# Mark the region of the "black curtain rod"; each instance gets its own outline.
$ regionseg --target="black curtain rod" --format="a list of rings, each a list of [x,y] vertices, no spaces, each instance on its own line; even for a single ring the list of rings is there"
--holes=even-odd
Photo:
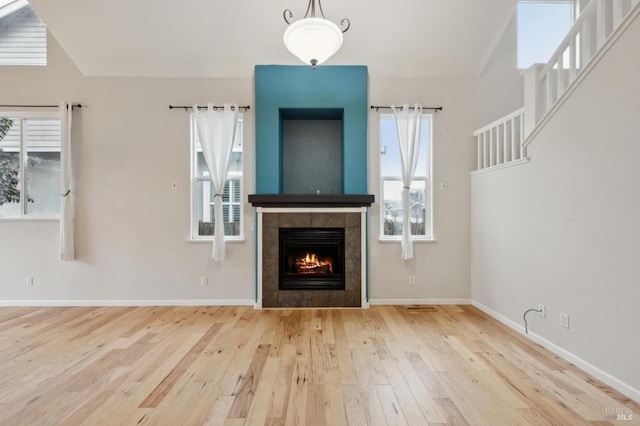
[[[186,111],[193,109],[193,106],[179,106],[169,105],[169,109],[183,109]],[[246,105],[248,106],[239,106],[238,108],[240,109],[249,110],[250,106]],[[214,111],[215,110],[224,108],[224,106],[213,106]],[[208,107],[209,106],[204,106],[198,105],[197,108],[200,109],[207,109]],[[232,110],[235,109],[232,105]]]
[[[5,108],[57,108],[60,106],[58,105],[28,105],[12,104],[8,104],[6,105],[0,105],[0,107]],[[79,104],[71,104],[72,109],[75,108],[82,108],[82,104],[77,103]]]
[[[379,111],[379,109],[391,109],[391,106],[378,106],[372,105],[371,104],[370,109],[374,110]],[[443,107],[439,106],[441,107],[422,107],[423,110],[427,110],[442,111]],[[403,108],[402,106],[398,106],[398,107],[401,111]],[[414,107],[409,107],[410,111],[414,109]]]

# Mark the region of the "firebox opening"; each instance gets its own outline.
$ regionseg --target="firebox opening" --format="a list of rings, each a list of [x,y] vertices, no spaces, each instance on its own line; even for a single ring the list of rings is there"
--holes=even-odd
[[[280,252],[279,285],[280,290],[307,289],[321,289],[344,290],[345,286],[344,261],[344,228],[280,228],[279,233]]]

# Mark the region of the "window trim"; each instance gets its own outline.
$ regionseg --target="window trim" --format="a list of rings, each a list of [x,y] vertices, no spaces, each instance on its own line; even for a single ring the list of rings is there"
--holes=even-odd
[[[26,0],[5,0],[0,3],[0,19],[10,19],[10,26],[4,26],[0,32],[0,48],[3,52],[2,58],[0,58],[0,67],[17,66],[25,66],[29,67],[36,66],[47,66],[48,62],[48,30],[46,25]],[[12,15],[27,19],[26,25],[14,25]],[[28,13],[29,16],[23,17],[22,13]],[[9,37],[3,38],[8,33]]]
[[[8,16],[28,6],[29,6],[27,0],[2,0],[0,3],[0,19]]]
[[[521,68],[519,62],[519,53],[520,45],[519,30],[518,26],[520,17],[519,16],[520,11],[519,8],[520,4],[524,3],[543,4],[571,4],[571,13],[569,29],[572,28],[579,14],[584,7],[579,3],[584,3],[580,0],[518,0],[516,7],[516,49],[516,69],[521,72],[526,70],[534,64],[532,64],[525,68]],[[577,49],[578,56],[581,54],[580,49]],[[576,58],[578,64],[580,62],[578,58]],[[568,67],[567,63],[564,68]],[[550,55],[554,53],[551,51]]]
[[[6,223],[11,222],[54,222],[60,220],[61,213],[55,214],[39,214],[33,213],[29,214],[25,213],[25,199],[24,194],[27,194],[27,182],[24,178],[24,171],[28,164],[28,145],[27,134],[25,131],[24,120],[55,120],[60,121],[60,116],[58,112],[28,112],[30,111],[0,111],[0,117],[16,118],[20,120],[20,145],[18,149],[20,166],[18,176],[20,193],[19,216],[0,216],[0,222]],[[61,152],[61,145],[60,149],[56,151],[49,147],[43,150],[49,152]]]
[[[425,226],[429,225],[425,230],[425,235],[412,235],[412,241],[419,243],[428,243],[437,242],[434,229],[433,188],[433,137],[434,113],[422,113],[422,119],[429,118],[429,123],[427,137],[427,175],[415,175],[412,181],[425,181],[425,201],[428,205],[426,212]],[[378,241],[382,243],[401,243],[402,235],[384,235],[384,181],[402,181],[401,175],[393,175],[385,176],[382,172],[382,165],[380,160],[379,185],[380,204]],[[378,149],[381,157],[383,148],[382,133],[381,128],[383,119],[394,119],[394,115],[389,113],[379,115],[379,145]]]
[[[206,176],[196,176],[197,162],[196,141],[195,137],[196,133],[194,117],[194,113],[190,113],[190,197],[191,201],[189,242],[213,242],[213,235],[198,235],[198,183],[207,181],[212,183],[212,180]],[[244,204],[243,200],[244,192],[244,163],[243,140],[241,140],[239,146],[235,145],[232,148],[232,152],[239,152],[243,154],[242,159],[242,171],[229,171],[227,175],[227,180],[235,180],[239,182],[240,188],[240,199],[239,203],[240,213],[240,235],[224,235],[225,242],[245,242],[244,227]],[[241,137],[244,138],[244,125],[243,114],[239,113],[238,120],[242,133]]]

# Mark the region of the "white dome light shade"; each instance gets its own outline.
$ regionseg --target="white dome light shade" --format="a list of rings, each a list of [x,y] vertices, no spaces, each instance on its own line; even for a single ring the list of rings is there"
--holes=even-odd
[[[321,64],[338,51],[343,43],[343,39],[342,30],[335,24],[323,18],[306,18],[297,21],[288,26],[284,34],[284,43],[287,49],[296,56],[303,62],[315,66]]]

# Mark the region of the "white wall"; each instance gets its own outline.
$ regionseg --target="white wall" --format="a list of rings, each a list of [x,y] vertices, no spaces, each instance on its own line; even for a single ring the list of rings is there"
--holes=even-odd
[[[151,301],[249,302],[254,298],[255,252],[251,223],[254,219],[254,209],[245,202],[245,243],[229,245],[227,263],[214,263],[210,258],[211,244],[189,243],[189,131],[188,112],[167,109],[169,104],[190,105],[197,103],[235,101],[241,104],[253,104],[253,79],[84,78],[55,40],[49,35],[49,65],[45,67],[0,67],[2,86],[2,103],[54,104],[63,99],[87,105],[74,114],[74,161],[77,183],[77,262],[58,261],[58,222],[0,222],[0,304],[21,301],[92,301],[144,303]],[[410,102],[434,103],[446,109],[435,118],[435,181],[448,181],[449,191],[435,193],[435,220],[438,243],[417,246],[415,261],[400,261],[400,245],[377,243],[378,213],[376,204],[371,214],[370,297],[382,299],[448,299],[469,297],[469,183],[467,173],[471,165],[470,135],[473,129],[475,87],[472,81],[378,81],[370,81],[370,101],[384,104]],[[245,114],[245,197],[254,190],[254,124],[252,110]],[[372,111],[370,129],[370,191],[378,194],[378,138],[377,115]],[[416,287],[408,287],[408,275],[417,275]],[[200,287],[200,276],[209,276],[209,287]],[[27,276],[34,276],[34,287],[25,286]],[[178,181],[178,191],[171,191],[171,181]]]
[[[0,67],[2,86],[2,103],[55,104],[62,99],[81,103],[86,106],[74,113],[74,161],[77,185],[77,216],[76,239],[78,259],[74,262],[59,262],[58,257],[58,222],[0,222],[0,299],[6,302],[18,300],[199,300],[252,301],[254,293],[254,239],[249,227],[254,215],[252,209],[245,208],[245,243],[229,246],[229,262],[215,263],[210,260],[211,244],[187,243],[189,232],[189,114],[181,110],[168,110],[168,104],[191,105],[197,103],[235,101],[241,104],[253,104],[253,81],[249,79],[175,79],[83,78],[54,40],[49,37],[49,67]],[[253,114],[245,114],[245,163],[253,165]],[[253,191],[253,167],[246,167],[245,192]],[[209,287],[200,287],[200,276],[209,276]],[[27,276],[34,276],[34,287],[25,285]],[[171,190],[171,181],[178,181],[178,191]]]
[[[473,128],[479,128],[496,120],[522,107],[523,103],[523,79],[517,67],[517,9],[514,4],[514,12],[505,29],[483,68],[477,82],[478,92],[476,108],[476,120]]]
[[[370,211],[370,255],[369,276],[370,298],[387,302],[391,299],[421,301],[445,301],[452,299],[468,299],[470,294],[469,283],[469,180],[468,173],[472,166],[472,138],[476,87],[474,80],[381,80],[372,78],[370,82],[370,102],[375,105],[394,105],[419,103],[432,107],[443,106],[443,111],[434,114],[433,134],[434,212],[434,232],[437,243],[414,243],[414,259],[402,262],[400,243],[383,243],[378,240],[380,224],[379,170],[380,166],[379,113],[371,111],[369,117],[369,189],[377,198]],[[412,275],[416,277],[416,286],[410,286],[408,278]],[[439,190],[439,182],[446,182],[448,190],[444,191]]]
[[[640,156],[640,85],[637,80],[640,69],[640,20],[636,20],[528,147],[531,163],[471,177],[471,259],[472,299],[506,319],[521,325],[524,311],[542,302],[547,308],[547,318],[529,315],[531,330],[542,339],[574,356],[586,367],[637,400],[640,399],[640,382],[638,326],[640,322],[640,168],[637,163]],[[570,329],[560,328],[559,313],[570,314]]]

